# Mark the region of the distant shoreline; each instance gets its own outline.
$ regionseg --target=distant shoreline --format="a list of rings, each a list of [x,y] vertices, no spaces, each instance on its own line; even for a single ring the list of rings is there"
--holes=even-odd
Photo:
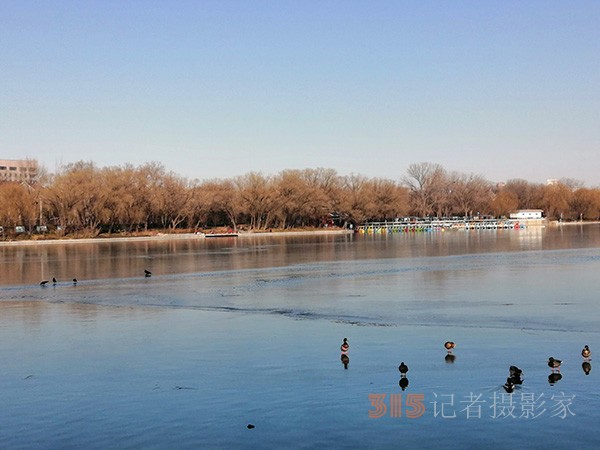
[[[21,246],[65,244],[84,244],[104,242],[114,243],[117,242],[138,242],[161,241],[190,240],[204,240],[205,236],[193,233],[166,234],[160,233],[152,236],[135,236],[113,237],[79,238],[51,239],[22,240],[6,241],[0,241],[0,247],[7,246]],[[214,238],[218,240],[227,239],[241,239],[268,236],[269,237],[304,236],[319,235],[334,235],[353,234],[353,231],[345,229],[332,229],[328,230],[277,231],[273,232],[264,231],[258,232],[238,232],[235,237],[222,236],[224,237]]]
[[[574,221],[568,222],[550,221],[549,224],[551,226],[562,226],[587,225],[600,224],[600,221]]]

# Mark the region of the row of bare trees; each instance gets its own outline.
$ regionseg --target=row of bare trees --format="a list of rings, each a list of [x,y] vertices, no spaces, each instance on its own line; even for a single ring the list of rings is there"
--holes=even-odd
[[[137,167],[130,165],[100,168],[89,162],[78,162],[65,167],[58,173],[33,184],[10,182],[0,183],[0,224],[5,227],[24,226],[30,232],[38,225],[54,225],[67,233],[84,232],[93,236],[101,232],[136,231],[155,229],[193,229],[222,226],[252,229],[318,227],[335,221],[337,225],[356,224],[371,220],[387,220],[409,215],[446,217],[483,215],[504,216],[517,209],[543,209],[548,218],[581,219],[600,219],[600,189],[589,189],[574,181],[566,180],[549,186],[512,179],[502,185],[495,185],[478,175],[449,172],[438,164],[420,163],[410,165],[401,181],[367,177],[355,174],[340,176],[332,169],[285,170],[274,176],[253,172],[231,179],[191,181],[168,171],[159,163],[150,163]]]
[[[512,179],[505,183],[493,184],[479,175],[448,172],[439,164],[425,163],[411,164],[403,180],[405,185],[409,187],[411,194],[411,211],[419,216],[464,216],[485,215],[497,217],[506,216],[512,211],[523,209],[542,209],[545,216],[551,219],[577,219],[598,220],[600,216],[600,189],[585,188],[580,181],[569,179],[564,179],[548,185],[532,183],[521,179]]]

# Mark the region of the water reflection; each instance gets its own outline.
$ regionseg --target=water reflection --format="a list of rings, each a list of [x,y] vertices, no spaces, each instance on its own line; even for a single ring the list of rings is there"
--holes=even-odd
[[[582,363],[582,369],[585,374],[585,375],[589,375],[592,369],[592,366],[590,362],[586,361]]]
[[[234,241],[200,240],[41,245],[24,247],[0,247],[0,282],[9,288],[0,290],[0,300],[18,299],[91,303],[121,306],[147,305],[266,313],[364,324],[393,325],[401,323],[471,325],[481,322],[491,326],[522,328],[581,330],[596,323],[599,313],[594,307],[597,281],[593,274],[600,270],[600,260],[597,249],[548,252],[567,241],[593,246],[600,233],[600,227],[590,225],[586,235],[574,235],[565,229],[563,238],[555,231],[542,231],[544,252],[518,252],[508,236],[518,232],[446,233],[442,235],[370,237],[352,236],[256,237]],[[570,304],[561,302],[571,292],[575,276],[578,288],[578,299]],[[39,289],[40,280],[51,280],[53,275],[59,281],[55,289]],[[80,281],[75,289],[63,280],[72,280],[75,275]],[[152,278],[143,279],[144,270],[152,271]],[[453,357],[444,360],[452,364]]]
[[[454,363],[456,359],[456,355],[449,353],[445,356],[445,358],[444,359],[447,364],[452,364]]]
[[[347,354],[342,354],[341,357],[341,361],[343,365],[344,369],[348,370],[349,361],[350,363],[350,359]]]
[[[460,255],[590,247],[600,247],[600,226],[589,225],[584,227],[552,227],[517,230],[406,234],[387,236],[339,235],[320,235],[289,237],[256,236],[224,241],[194,238],[175,240],[128,242],[63,243],[24,245],[0,245],[0,271],[3,275],[0,283],[4,285],[22,285],[35,284],[52,274],[59,279],[71,279],[73,275],[90,280],[106,278],[127,278],[143,272],[150,261],[152,271],[160,274],[195,273],[207,271],[232,270],[267,267],[278,267],[322,261],[344,261]],[[447,274],[432,272],[427,275],[439,284],[445,284]]]
[[[561,374],[557,372],[552,372],[548,377],[548,383],[551,385],[553,385],[562,379],[562,375]]]
[[[403,391],[408,387],[409,383],[408,377],[404,376],[402,377],[401,377],[399,381],[399,385],[402,391]]]

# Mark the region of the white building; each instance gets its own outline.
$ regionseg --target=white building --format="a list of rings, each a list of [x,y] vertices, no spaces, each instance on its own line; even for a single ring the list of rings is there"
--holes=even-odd
[[[543,210],[537,209],[532,209],[530,210],[519,210],[510,214],[510,218],[513,219],[541,219],[542,217]]]
[[[24,160],[0,160],[0,181],[7,181],[30,182],[34,181],[38,173],[38,164],[36,160],[30,159]]]

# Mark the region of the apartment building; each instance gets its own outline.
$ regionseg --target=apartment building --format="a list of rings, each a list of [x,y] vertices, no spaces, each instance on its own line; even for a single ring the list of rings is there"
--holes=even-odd
[[[34,181],[38,173],[38,165],[37,161],[33,159],[17,160],[4,160],[0,159],[0,181],[9,181],[30,182]]]

